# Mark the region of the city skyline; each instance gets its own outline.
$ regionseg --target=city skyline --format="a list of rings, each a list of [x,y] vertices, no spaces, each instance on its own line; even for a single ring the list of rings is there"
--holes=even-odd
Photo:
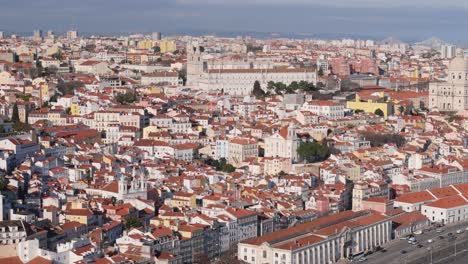
[[[187,34],[200,35],[205,34],[230,35],[278,33],[282,36],[301,35],[326,38],[343,37],[382,39],[390,36],[409,42],[419,41],[435,36],[450,42],[462,45],[468,43],[468,38],[461,33],[468,23],[464,15],[468,5],[462,1],[446,1],[442,4],[435,1],[424,2],[423,8],[420,1],[394,1],[390,4],[379,1],[354,0],[352,5],[344,1],[330,1],[325,4],[318,1],[290,1],[286,4],[279,1],[230,1],[219,3],[210,0],[196,1],[187,0],[173,1],[152,1],[142,0],[131,2],[119,1],[82,1],[78,2],[47,0],[39,3],[26,1],[5,2],[0,13],[0,31],[25,34],[36,29],[51,30],[63,33],[72,27],[89,34],[123,34],[133,32],[144,32],[161,31],[168,35],[179,34]],[[13,12],[21,7],[22,13]]]

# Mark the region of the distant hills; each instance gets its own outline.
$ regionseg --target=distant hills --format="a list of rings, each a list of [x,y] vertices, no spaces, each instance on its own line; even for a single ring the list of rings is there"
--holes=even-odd
[[[439,48],[443,45],[448,45],[450,44],[436,37],[432,37],[430,38],[413,44],[420,46],[424,46],[429,47],[435,49],[441,49]]]

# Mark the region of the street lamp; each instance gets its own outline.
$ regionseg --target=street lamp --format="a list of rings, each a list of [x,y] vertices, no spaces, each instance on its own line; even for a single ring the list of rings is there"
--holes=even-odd
[[[432,247],[430,247],[426,249],[430,251],[430,264],[434,263],[433,262],[432,249]]]
[[[454,255],[456,258],[457,250],[457,241],[455,238],[454,245],[455,248]]]

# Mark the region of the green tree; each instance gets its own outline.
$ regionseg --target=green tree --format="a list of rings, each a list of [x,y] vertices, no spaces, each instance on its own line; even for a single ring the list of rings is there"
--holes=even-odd
[[[322,161],[328,158],[330,154],[330,149],[324,144],[320,144],[316,142],[304,142],[302,143],[301,143],[297,150],[297,152],[305,161],[309,162]]]
[[[14,123],[18,123],[20,122],[19,113],[18,106],[16,102],[13,107],[12,118],[12,122]]]
[[[269,91],[274,90],[276,86],[275,82],[271,81],[270,80],[267,84],[267,88]]]
[[[262,90],[260,84],[258,80],[256,80],[253,87],[252,95],[256,97],[258,99],[263,98],[265,96],[265,92]]]
[[[318,71],[318,74],[321,78],[324,74],[323,69],[320,67]]]
[[[118,93],[115,97],[116,100],[121,104],[130,104],[136,101],[137,99],[136,94],[135,94],[131,92],[126,92],[125,94],[121,93]]]
[[[235,171],[236,169],[233,165],[229,164],[225,164],[227,165],[223,166],[222,171],[225,172],[230,173]]]
[[[220,158],[222,159],[212,161],[211,163],[212,167],[213,165],[217,171],[221,171],[229,173],[232,172],[234,172],[236,169],[233,165],[229,164],[225,158]]]
[[[7,187],[9,183],[9,179],[4,176],[0,176],[0,192],[3,192],[7,190]]]
[[[374,114],[375,114],[382,117],[384,116],[384,112],[379,108],[375,110]]]
[[[68,94],[73,95],[76,88],[84,87],[84,84],[78,81],[74,81],[66,82],[60,81],[56,88],[62,95],[66,95]]]
[[[384,134],[371,132],[366,132],[362,133],[362,135],[365,139],[369,141],[372,147],[379,147],[384,145],[385,144],[394,144],[400,147],[404,146],[406,142],[406,139],[402,136],[398,134],[392,133],[388,134]]]
[[[136,217],[132,216],[130,216],[125,218],[125,229],[129,230],[133,228],[138,228],[142,226],[142,223],[140,219]]]
[[[398,109],[399,113],[403,114],[405,110],[406,109],[402,106],[398,106],[400,107]]]
[[[187,80],[187,72],[186,68],[184,68],[179,71],[178,72],[179,79],[181,79],[183,83],[183,85],[185,85]]]

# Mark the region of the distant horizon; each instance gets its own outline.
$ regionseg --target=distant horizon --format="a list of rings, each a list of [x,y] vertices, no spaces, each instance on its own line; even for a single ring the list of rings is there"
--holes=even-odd
[[[342,39],[365,40],[372,40],[377,42],[381,42],[391,38],[408,44],[413,44],[435,38],[450,44],[457,45],[466,45],[461,47],[468,47],[468,40],[464,43],[457,43],[446,40],[437,36],[433,36],[421,39],[402,39],[391,36],[381,37],[357,35],[334,33],[319,33],[297,32],[272,32],[250,31],[241,31],[215,32],[207,30],[190,30],[178,32],[150,31],[115,32],[83,32],[76,28],[75,28],[64,31],[56,31],[52,29],[34,29],[34,30],[21,32],[20,31],[4,30],[0,29],[8,37],[12,35],[17,35],[23,37],[32,37],[35,30],[43,30],[42,31],[43,37],[47,37],[47,32],[50,30],[57,36],[64,36],[68,30],[76,30],[80,36],[89,37],[93,36],[108,37],[114,37],[125,36],[135,34],[140,34],[149,36],[154,32],[160,32],[163,37],[172,37],[183,36],[202,37],[212,35],[218,37],[252,37],[260,39],[277,39],[282,38],[304,40],[338,40]]]
[[[407,42],[416,42],[435,36],[450,43],[464,46],[468,44],[468,36],[465,32],[468,27],[468,2],[461,0],[447,0],[442,2],[435,0],[395,0],[391,2],[384,0],[355,0],[351,1],[339,0],[330,0],[326,2],[315,0],[227,0],[223,1],[207,0],[135,0],[131,2],[123,0],[83,0],[77,1],[61,0],[43,0],[39,1],[18,0],[4,2],[0,11],[0,31],[15,33],[28,33],[40,28],[45,32],[50,29],[59,32],[65,32],[71,28],[76,28],[79,32],[92,34],[105,35],[158,31],[166,35],[205,35],[211,33],[222,36],[235,34],[242,35],[254,33],[261,35],[276,32],[284,36],[295,35],[305,32],[324,39],[347,37],[372,39],[377,40],[392,37]]]

